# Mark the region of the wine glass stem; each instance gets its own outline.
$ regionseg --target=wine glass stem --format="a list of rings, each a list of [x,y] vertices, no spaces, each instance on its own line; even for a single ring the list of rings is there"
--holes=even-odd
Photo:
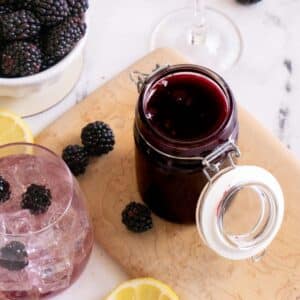
[[[194,14],[192,28],[189,35],[189,39],[191,44],[196,45],[202,44],[204,42],[206,33],[205,9],[205,0],[194,0]]]

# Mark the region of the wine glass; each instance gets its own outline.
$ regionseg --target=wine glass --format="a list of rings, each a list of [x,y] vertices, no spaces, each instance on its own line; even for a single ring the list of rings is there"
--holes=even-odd
[[[230,18],[216,9],[205,6],[205,0],[194,0],[194,7],[181,9],[171,13],[164,17],[154,30],[151,40],[151,50],[162,47],[171,47],[178,50],[193,62],[221,72],[230,68],[238,62],[242,52],[242,42],[241,35],[238,28]]]

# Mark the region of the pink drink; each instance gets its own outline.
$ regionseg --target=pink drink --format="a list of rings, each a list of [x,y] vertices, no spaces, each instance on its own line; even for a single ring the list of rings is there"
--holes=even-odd
[[[38,146],[19,144],[0,148],[0,175],[9,182],[11,190],[10,199],[0,205],[0,299],[39,299],[47,296],[51,296],[67,288],[77,279],[85,267],[91,252],[93,241],[92,229],[84,203],[84,197],[77,183],[62,160],[50,151]],[[51,191],[52,201],[51,205],[45,214],[34,215],[29,210],[21,208],[22,195],[31,184],[44,186]],[[10,270],[1,264],[2,259],[7,260],[1,249],[13,241],[22,243],[26,249],[28,264],[20,270]],[[15,153],[7,157],[7,153]]]

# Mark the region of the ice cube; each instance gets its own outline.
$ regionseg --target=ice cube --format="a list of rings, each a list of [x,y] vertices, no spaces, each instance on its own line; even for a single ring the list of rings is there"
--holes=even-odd
[[[75,253],[74,253],[76,264],[79,264],[87,257],[88,253],[92,247],[93,243],[93,236],[92,229],[89,227],[85,227],[87,228],[82,229],[75,241],[74,250]]]
[[[0,232],[3,234],[14,234],[12,235],[24,234],[29,233],[35,231],[35,219],[33,215],[27,210],[20,210],[16,212],[6,213],[4,213],[0,214]]]
[[[79,225],[79,220],[77,212],[71,207],[69,207],[69,208],[62,218],[61,218],[57,224],[57,230],[61,231],[62,233],[66,233],[69,235],[77,235],[77,233],[75,230],[77,225]]]
[[[30,185],[34,183],[35,184],[44,185],[46,184],[46,180],[43,175],[44,174],[45,174],[43,166],[43,159],[35,156],[29,156],[31,157],[26,156],[23,161],[21,161],[17,164],[17,168],[14,173],[17,181],[20,185],[22,185],[25,190]]]
[[[56,249],[60,247],[61,248],[61,252],[65,253],[66,251],[66,247],[64,247],[64,242],[62,239],[62,235],[58,232],[55,231],[53,227],[50,227],[49,229],[41,232],[37,234],[32,235],[28,243],[28,249],[27,251],[31,260],[36,260],[41,259],[48,256],[50,252],[54,252],[58,251]]]
[[[32,236],[28,247],[28,251],[30,262],[29,267],[30,271],[33,275],[34,281],[34,285],[38,288],[41,293],[46,293],[68,287],[73,270],[73,262],[74,252],[72,248],[74,244],[70,241],[70,237],[66,235],[54,225],[45,231],[36,236]]]
[[[46,257],[42,257],[36,261],[32,261],[29,267],[34,278],[34,285],[38,288],[40,293],[47,293],[67,288],[70,284],[73,271],[73,266],[72,257],[65,256],[61,256],[61,253],[57,252],[58,253],[51,253]]]
[[[3,291],[28,291],[32,289],[32,286],[31,281],[27,273],[26,269],[25,269],[18,271],[10,271],[3,268],[0,268],[0,290]]]

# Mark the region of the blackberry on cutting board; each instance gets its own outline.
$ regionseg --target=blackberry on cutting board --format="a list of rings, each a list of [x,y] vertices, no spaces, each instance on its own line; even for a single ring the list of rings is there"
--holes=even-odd
[[[37,215],[40,214],[45,213],[48,209],[50,207],[52,198],[50,190],[46,188],[47,187],[41,185],[31,184],[27,189],[25,193],[22,194],[21,208],[30,210],[31,214]]]
[[[242,4],[252,4],[257,3],[263,0],[235,0],[238,2]]]
[[[28,255],[24,244],[20,242],[16,241],[12,241],[0,249],[0,266],[8,270],[13,271],[19,271],[25,268],[28,264]]]
[[[85,173],[86,167],[87,167],[89,162],[89,158],[88,153],[85,148],[79,145],[69,145],[63,150],[62,157],[65,162],[68,166],[73,174],[73,175],[77,176],[81,174]]]
[[[41,29],[41,25],[39,20],[35,16],[32,12],[25,10],[22,10],[14,12],[5,15],[0,18],[0,34],[2,38],[7,41],[11,41],[28,39],[38,35]]]
[[[68,16],[70,12],[67,0],[33,0],[34,1],[33,3],[34,11],[37,16],[40,20],[43,25],[48,26],[52,26],[56,25],[60,23]]]
[[[153,223],[150,209],[146,206],[140,203],[134,202],[130,202],[125,208],[122,213],[122,222],[127,228],[129,230],[136,233],[141,233],[149,230],[153,227]]]
[[[1,175],[0,178],[0,203],[3,203],[9,200],[11,193],[9,181],[8,183]]]
[[[10,77],[22,77],[32,75],[38,73],[40,70],[42,62],[42,55],[40,49],[34,44],[29,42],[23,41],[17,41],[10,44],[3,49],[0,59],[1,65],[1,71],[5,76]]]
[[[88,0],[68,0],[69,7],[72,15],[80,16],[84,14],[87,10],[89,8],[89,4]]]
[[[49,55],[48,56],[58,60],[62,58],[68,54],[76,45],[79,40],[85,35],[86,29],[86,25],[82,19],[78,17],[70,17],[59,25],[49,30],[49,31],[45,38],[44,49],[45,55]]]
[[[82,143],[85,147],[90,155],[101,156],[99,155],[105,154],[113,150],[115,143],[114,133],[110,127],[106,123],[99,121],[95,121],[97,122],[90,123],[82,129],[81,137]]]

